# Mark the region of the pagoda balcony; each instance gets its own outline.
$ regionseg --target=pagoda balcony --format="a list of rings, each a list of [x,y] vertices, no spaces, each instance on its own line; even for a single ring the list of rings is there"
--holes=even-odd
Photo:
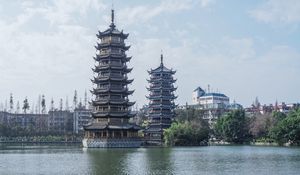
[[[93,77],[95,78],[91,81],[95,83],[99,82],[103,82],[111,80],[114,81],[118,81],[123,82],[125,81],[126,83],[130,83],[134,80],[128,80],[128,77],[125,75],[110,74],[106,74],[104,75],[100,75],[97,77]]]
[[[128,113],[132,111],[126,110],[116,110],[112,109],[108,110],[97,110],[95,109],[91,112],[96,113]]]
[[[145,96],[150,100],[156,100],[160,99],[165,100],[173,100],[177,98],[177,96],[170,95],[168,96]]]
[[[131,106],[135,104],[135,102],[129,102],[129,100],[127,99],[120,99],[122,98],[117,99],[101,98],[99,99],[97,99],[93,101],[92,102],[94,106],[106,105],[110,104],[115,105],[113,104],[120,105],[126,105],[127,107]]]
[[[102,118],[100,117],[124,117],[129,118],[133,116],[133,114],[129,111],[94,111],[93,113],[92,111],[92,116],[96,118],[98,117]]]
[[[96,95],[97,94],[112,92],[113,93],[120,93],[128,95],[131,95],[134,91],[131,90],[131,91],[127,88],[121,88],[123,87],[117,88],[103,87],[105,88],[101,88],[93,89],[91,92]]]
[[[165,105],[170,106],[171,105],[175,106],[175,103],[170,101],[167,101],[167,104],[166,102],[162,102],[158,101],[159,102],[153,101],[152,100],[149,104],[149,106],[156,105]]]
[[[122,57],[126,56],[125,52],[120,50],[118,51],[108,50],[106,51],[101,51],[100,53],[96,54],[101,57],[106,57],[111,55],[117,57]]]
[[[122,67],[125,65],[121,63],[112,62],[108,62],[110,63],[101,63],[98,65],[94,67],[104,67],[111,66],[118,67]]]
[[[95,66],[95,68],[91,69],[95,72],[98,72],[110,69],[122,71],[125,73],[128,73],[132,71],[132,68],[127,68],[127,66],[122,64],[116,65],[107,64],[104,64],[100,65]]]
[[[174,96],[174,93],[172,92],[168,93],[150,93],[150,96]]]
[[[110,55],[108,54],[104,56],[100,56],[99,54],[95,54],[97,55],[92,58],[96,61],[106,60],[117,59],[119,60],[120,58],[122,62],[126,62],[130,61],[132,57],[127,57],[126,54],[119,56],[121,55]]]
[[[128,91],[128,88],[124,87],[119,87],[121,86],[117,87],[107,86],[108,87],[104,87],[93,89],[92,92],[96,94],[100,93],[111,92],[124,92]]]
[[[152,76],[151,75],[150,80],[174,80],[174,78],[172,76],[168,77],[156,76]]]
[[[156,109],[174,109],[175,107],[175,105],[171,104],[173,105],[165,105],[159,104],[153,105],[154,104],[150,105],[149,104],[149,108]]]
[[[125,46],[125,42],[123,41],[122,41],[118,40],[120,41],[116,40],[117,41],[111,40],[104,40],[100,41],[97,41],[97,44],[103,46],[107,46],[111,45],[118,46]]]
[[[172,86],[167,87],[157,86],[149,86],[151,87],[147,87],[148,92],[149,91],[162,90],[162,89],[165,90],[176,91],[174,90],[178,89]]]
[[[130,47],[131,46],[126,46],[124,42],[123,43],[119,42],[105,43],[101,43],[103,42],[99,43],[94,47],[98,50],[99,50],[103,48],[107,48],[112,47],[121,48],[125,51],[127,51]]]

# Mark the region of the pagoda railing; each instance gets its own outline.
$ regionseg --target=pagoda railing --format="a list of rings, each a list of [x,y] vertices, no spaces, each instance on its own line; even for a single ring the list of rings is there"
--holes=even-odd
[[[124,41],[115,41],[106,40],[99,42],[98,40],[98,44],[105,46],[106,45],[115,45],[113,44],[118,45],[124,46],[125,45]]]
[[[121,86],[106,86],[104,87],[97,88],[97,90],[115,90],[126,91],[129,89]]]
[[[113,109],[109,110],[100,110],[94,109],[93,112],[100,113],[101,114],[102,113],[103,114],[108,113],[112,113],[121,114],[131,112],[128,110],[111,110]]]
[[[117,74],[108,73],[106,74],[102,74],[101,76],[101,73],[98,77],[99,79],[114,78],[126,79],[129,78],[125,75],[123,75]]]
[[[96,102],[97,101],[103,102],[108,101],[118,102],[129,101],[125,98],[116,98],[112,97],[110,98],[96,98]]]
[[[105,67],[109,66],[122,67],[125,65],[121,63],[111,63],[103,64],[105,63],[101,63],[96,67]]]
[[[110,54],[115,55],[125,55],[125,52],[124,51],[120,49],[115,50],[109,49],[105,49],[107,50],[100,50],[99,56],[100,55],[101,56],[105,56]]]

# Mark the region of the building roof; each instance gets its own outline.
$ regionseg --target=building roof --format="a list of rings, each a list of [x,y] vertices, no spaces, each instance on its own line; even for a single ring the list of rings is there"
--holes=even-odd
[[[220,93],[206,93],[202,96],[201,97],[213,96],[224,97],[228,97],[224,94]]]
[[[198,87],[194,90],[194,92],[197,91],[204,91],[200,86]]]
[[[173,69],[168,69],[168,68],[164,66],[163,61],[163,56],[161,53],[161,62],[160,66],[155,69],[151,69],[151,70],[147,72],[151,73],[155,73],[166,72],[173,74],[177,71],[171,70]]]

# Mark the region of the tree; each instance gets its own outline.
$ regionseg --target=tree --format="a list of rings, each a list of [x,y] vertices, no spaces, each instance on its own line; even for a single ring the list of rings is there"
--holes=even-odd
[[[85,89],[84,98],[84,106],[86,110],[87,108],[87,103],[88,99],[87,95],[87,91]]]
[[[164,140],[166,145],[173,146],[183,146],[200,145],[207,142],[209,137],[209,126],[207,122],[203,120],[195,121],[195,120],[191,122],[183,122],[185,123],[180,122],[176,122],[172,123],[171,127],[167,129],[164,130]]]
[[[23,102],[23,108],[22,108],[25,114],[26,114],[27,110],[30,108],[27,97],[26,97],[24,101]]]
[[[17,101],[16,110],[17,115],[19,112],[20,114],[20,105],[19,101]]]
[[[63,100],[64,99],[60,98],[60,103],[59,108],[61,112],[63,109]]]
[[[275,127],[271,129],[270,133],[270,137],[277,141],[280,144],[286,143],[290,143],[296,145],[300,145],[300,109],[298,108],[289,113],[288,116],[279,121]]]
[[[77,90],[74,91],[73,104],[73,105],[74,110],[77,106],[78,100],[77,94]]]
[[[54,101],[52,97],[51,102],[51,111],[54,111],[54,107],[55,109],[54,105]]]
[[[65,110],[68,111],[69,109],[69,108],[68,95],[67,97],[66,95],[65,104]]]
[[[13,96],[11,92],[10,95],[10,102],[9,100],[10,107],[10,111],[12,114],[13,110],[14,103],[13,100]]]
[[[224,140],[224,141],[236,143],[243,143],[249,140],[250,136],[249,132],[248,125],[249,120],[246,118],[244,110],[235,110],[227,113],[223,116],[217,120],[217,122],[214,127],[216,137]]]
[[[41,103],[42,109],[42,114],[45,114],[46,112],[46,102],[45,97],[43,94],[42,97]]]
[[[249,130],[252,136],[256,139],[264,137],[267,137],[268,134],[271,127],[272,129],[273,125],[274,127],[275,121],[274,117],[270,114],[262,114],[264,115],[258,114],[260,115],[256,115],[252,118],[251,119],[249,126]]]

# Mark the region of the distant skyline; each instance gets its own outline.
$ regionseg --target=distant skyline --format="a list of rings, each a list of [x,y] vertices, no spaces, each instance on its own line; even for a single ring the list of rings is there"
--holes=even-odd
[[[133,57],[129,64],[133,69],[129,77],[135,79],[130,88],[135,90],[134,95],[130,97],[131,101],[136,101],[139,107],[146,103],[148,70],[159,66],[161,50],[163,50],[165,66],[178,71],[175,73],[178,98],[176,102],[181,105],[192,102],[192,91],[200,85],[205,90],[209,84],[212,90],[221,92],[242,105],[249,106],[257,96],[262,103],[287,102],[287,103],[300,102],[300,83],[299,79],[300,71],[300,0],[258,0],[238,1],[230,0],[226,1],[216,0],[160,0],[146,1],[130,0],[126,1],[114,0],[115,22],[118,29],[130,34],[126,43],[131,46],[127,55]],[[27,95],[31,105],[32,101],[36,102],[39,94],[44,94],[47,100],[48,109],[52,97],[58,107],[59,99],[67,96],[71,107],[74,90],[78,90],[78,96],[84,98],[84,91],[92,88],[91,79],[93,75],[91,68],[95,65],[93,58],[95,54],[96,34],[98,30],[103,31],[107,29],[110,23],[111,0],[23,0],[8,1],[0,0],[0,103],[9,102],[9,96],[12,92],[16,101],[21,103]]]

